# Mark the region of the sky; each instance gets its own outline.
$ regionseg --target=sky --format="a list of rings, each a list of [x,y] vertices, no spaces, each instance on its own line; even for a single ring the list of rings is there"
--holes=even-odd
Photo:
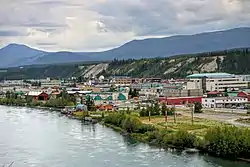
[[[204,32],[228,29],[238,27],[250,27],[250,0],[0,0],[0,48],[10,43],[16,43],[25,44],[32,47],[50,51],[68,50],[69,51],[99,51],[117,47],[125,43],[134,39],[141,39],[155,37],[165,37],[182,34],[194,34]]]

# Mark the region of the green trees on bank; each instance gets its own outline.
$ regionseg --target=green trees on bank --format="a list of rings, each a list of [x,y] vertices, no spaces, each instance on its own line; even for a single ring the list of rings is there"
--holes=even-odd
[[[145,142],[163,147],[167,147],[172,146],[179,148],[197,148],[204,152],[212,154],[217,156],[229,158],[250,158],[250,130],[248,129],[235,127],[231,126],[213,127],[207,131],[205,137],[201,138],[187,131],[179,130],[181,131],[174,131],[167,129],[160,129],[153,126],[154,125],[143,124],[138,117],[125,114],[126,113],[114,113],[110,114],[103,119],[104,123],[108,124],[113,125],[122,129],[128,133],[136,139],[140,141]]]
[[[239,128],[235,127],[231,126],[233,127],[220,127],[212,128],[208,130],[205,136],[205,150],[215,155],[225,157],[235,157],[250,158],[250,130],[248,129]]]
[[[150,116],[156,116],[163,115],[163,117],[166,113],[167,111],[167,115],[172,116],[174,115],[175,111],[175,107],[167,108],[166,104],[164,102],[161,107],[160,107],[159,103],[155,102],[157,103],[153,103],[149,106],[148,104],[147,107],[142,109],[139,114],[142,117],[149,116],[149,112],[150,114]]]

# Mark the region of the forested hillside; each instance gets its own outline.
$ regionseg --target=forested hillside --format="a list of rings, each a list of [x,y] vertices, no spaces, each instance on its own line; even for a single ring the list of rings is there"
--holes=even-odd
[[[174,56],[169,58],[157,58],[149,59],[131,60],[133,59],[125,60],[113,60],[109,65],[106,71],[105,70],[102,74],[106,76],[117,75],[124,75],[136,77],[151,77],[174,78],[181,78],[185,77],[190,74],[204,72],[227,72],[237,74],[250,74],[250,49],[238,49],[236,50],[225,51],[219,52],[212,52],[193,55]]]
[[[20,79],[43,78],[47,77],[58,78],[66,78],[74,76],[77,77],[88,77],[104,75],[106,77],[118,75],[136,77],[150,77],[173,78],[181,78],[185,77],[190,74],[204,72],[226,72],[234,74],[250,74],[250,49],[235,49],[235,50],[216,52],[211,52],[199,54],[191,55],[187,55],[175,56],[167,58],[156,58],[135,60],[133,59],[123,60],[119,60],[115,59],[110,62],[101,63],[81,64],[48,65],[38,66],[28,66],[21,68],[10,68],[5,71],[0,72],[0,79]]]

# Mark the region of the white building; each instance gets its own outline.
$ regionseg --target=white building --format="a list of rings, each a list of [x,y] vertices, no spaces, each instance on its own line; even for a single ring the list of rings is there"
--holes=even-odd
[[[215,97],[213,98],[202,98],[202,103],[203,107],[208,108],[229,108],[235,106],[240,106],[245,104],[248,103],[248,99],[247,98],[239,97]]]
[[[42,88],[46,87],[49,88],[56,87],[60,87],[61,85],[61,81],[59,80],[44,80],[42,81],[41,82],[41,86]]]
[[[27,84],[22,81],[24,80],[5,80],[0,84],[3,86],[23,86]]]
[[[206,91],[223,91],[226,89],[225,88],[237,90],[243,88],[247,88],[248,86],[248,81],[245,80],[244,77],[226,73],[202,73],[198,74],[193,74],[188,76],[187,78],[189,79],[187,82],[187,89],[202,89]]]

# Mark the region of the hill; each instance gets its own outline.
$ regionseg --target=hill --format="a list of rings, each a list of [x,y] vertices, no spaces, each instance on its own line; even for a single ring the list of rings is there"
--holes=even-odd
[[[238,28],[229,30],[189,35],[185,35],[175,36],[163,38],[153,38],[141,40],[134,40],[123,45],[117,48],[102,52],[50,52],[50,53],[43,51],[36,50],[23,45],[11,44],[4,48],[0,49],[0,56],[2,59],[0,66],[1,67],[19,66],[35,64],[48,64],[69,63],[76,62],[93,61],[97,61],[119,59],[135,59],[146,58],[167,57],[175,55],[190,54],[215,51],[232,49],[237,48],[246,48],[250,47],[250,28]]]
[[[207,72],[226,72],[234,74],[250,74],[250,49],[245,48],[243,49],[228,50],[219,52],[208,52],[199,54],[176,56],[165,58],[157,58],[141,59],[137,60],[133,59],[123,60],[118,60],[116,59],[111,62],[97,62],[73,64],[49,65],[41,65],[25,66],[22,68],[17,67],[13,68],[9,68],[4,70],[0,70],[0,80],[7,79],[19,79],[44,78],[48,77],[57,78],[79,77],[84,78],[103,75],[106,77],[112,76],[116,76],[145,77],[177,78],[183,78],[190,74],[196,73]]]

